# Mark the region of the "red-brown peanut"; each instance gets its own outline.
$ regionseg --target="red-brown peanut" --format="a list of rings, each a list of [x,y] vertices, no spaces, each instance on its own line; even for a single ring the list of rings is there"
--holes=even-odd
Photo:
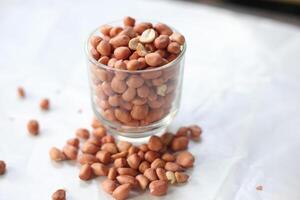
[[[155,196],[162,196],[166,194],[168,189],[168,185],[166,181],[160,180],[154,180],[156,181],[152,181],[149,185],[150,193]]]
[[[103,190],[109,194],[112,194],[113,192],[117,187],[117,183],[115,181],[108,179],[105,180],[101,183]]]

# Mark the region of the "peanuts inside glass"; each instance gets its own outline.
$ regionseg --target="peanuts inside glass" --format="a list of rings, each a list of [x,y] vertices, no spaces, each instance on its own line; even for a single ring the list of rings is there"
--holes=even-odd
[[[91,33],[87,41],[86,50],[88,68],[91,92],[92,107],[96,116],[113,135],[120,136],[125,136],[125,138],[141,138],[164,132],[175,116],[179,108],[181,95],[184,60],[186,46],[184,37],[174,29],[167,25],[162,23],[140,22],[130,17],[126,17],[122,20],[101,26]]]

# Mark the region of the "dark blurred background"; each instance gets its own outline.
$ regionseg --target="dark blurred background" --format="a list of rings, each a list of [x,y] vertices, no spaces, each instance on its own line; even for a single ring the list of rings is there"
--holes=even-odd
[[[300,26],[300,0],[190,0],[188,1],[203,3],[232,10],[239,12],[246,13],[253,15],[261,16],[288,23]]]

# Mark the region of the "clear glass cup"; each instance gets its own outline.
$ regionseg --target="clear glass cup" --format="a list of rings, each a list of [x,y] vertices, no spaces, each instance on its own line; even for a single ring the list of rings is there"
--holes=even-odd
[[[111,134],[127,138],[143,138],[155,134],[163,133],[174,118],[178,111],[180,104],[184,63],[186,44],[183,45],[181,52],[174,60],[164,65],[157,68],[133,71],[119,69],[110,67],[97,62],[90,53],[90,38],[95,35],[101,35],[99,27],[90,34],[85,47],[90,85],[92,107],[96,117],[101,121]],[[108,24],[114,26],[123,24],[121,20]],[[174,29],[173,31],[179,32]]]

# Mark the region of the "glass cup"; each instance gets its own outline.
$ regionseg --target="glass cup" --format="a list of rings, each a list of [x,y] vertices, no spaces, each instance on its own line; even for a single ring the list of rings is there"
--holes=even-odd
[[[181,53],[172,61],[160,67],[149,69],[132,71],[119,69],[110,67],[97,62],[90,53],[90,38],[95,35],[101,35],[98,28],[90,34],[86,44],[86,51],[89,79],[90,83],[92,107],[96,117],[101,121],[111,134],[127,138],[143,138],[155,134],[163,133],[171,122],[177,113],[180,105],[185,52],[186,48],[185,44],[182,46]],[[114,26],[122,24],[122,20],[108,24]]]

